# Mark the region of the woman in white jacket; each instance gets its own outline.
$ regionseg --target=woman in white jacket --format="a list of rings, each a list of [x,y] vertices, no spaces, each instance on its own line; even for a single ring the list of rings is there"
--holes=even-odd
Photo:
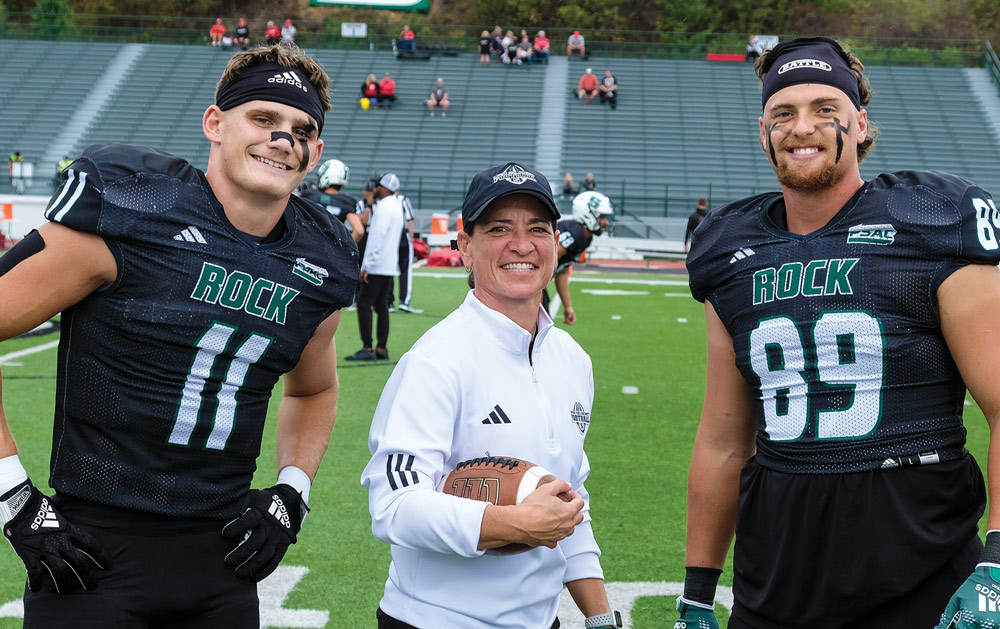
[[[372,457],[361,478],[368,490],[375,537],[390,544],[393,558],[378,615],[380,629],[546,629],[560,626],[556,616],[564,583],[587,619],[586,627],[620,627],[620,617],[610,610],[589,513],[589,496],[583,484],[591,469],[583,447],[594,397],[591,359],[567,333],[557,328],[540,305],[542,288],[551,280],[556,260],[558,214],[547,180],[538,172],[513,162],[479,173],[472,181],[462,209],[464,229],[456,241],[473,288],[457,310],[426,333],[401,359],[383,391],[373,419],[369,441]],[[561,480],[543,485],[518,506],[501,506],[443,494],[436,488],[459,461],[484,456],[516,457],[541,465]],[[533,549],[516,555],[487,555],[484,551],[514,542],[531,545]],[[556,496],[571,491],[570,503]]]

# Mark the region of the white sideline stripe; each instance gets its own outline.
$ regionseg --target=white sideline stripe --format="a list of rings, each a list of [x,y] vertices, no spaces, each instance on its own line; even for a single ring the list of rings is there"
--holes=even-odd
[[[688,293],[665,293],[664,296],[669,297],[680,297],[692,299],[694,298]]]
[[[0,355],[0,365],[7,364],[9,360],[14,359],[52,349],[58,346],[59,341],[57,340],[22,350],[3,355]]]
[[[680,323],[687,323],[689,319],[681,317],[679,318],[677,318],[677,322]]]
[[[554,298],[550,302],[548,310],[549,317],[555,320],[558,314],[561,307],[561,298],[557,293]]]
[[[632,291],[613,289],[582,289],[581,292],[601,296],[624,296],[649,295],[649,291]]]
[[[622,387],[622,393],[627,394],[634,395],[639,393],[638,387],[634,386],[627,385]]]
[[[612,315],[611,318],[613,320],[620,320],[623,318],[619,315]]]

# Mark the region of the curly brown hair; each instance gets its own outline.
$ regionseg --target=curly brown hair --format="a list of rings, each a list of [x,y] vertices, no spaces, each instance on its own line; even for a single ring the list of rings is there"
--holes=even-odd
[[[864,74],[864,66],[858,56],[852,52],[846,44],[838,40],[834,40],[838,47],[841,54],[858,80],[860,102],[862,107],[867,107],[874,93],[869,80]],[[879,128],[869,117],[866,139],[858,147],[858,159],[859,163],[869,154],[879,135]],[[761,82],[773,64],[771,50],[767,50],[755,61],[755,71]]]
[[[308,54],[293,44],[283,42],[278,44],[266,46],[260,46],[235,54],[227,65],[216,87],[216,98],[217,100],[222,86],[235,80],[246,69],[260,63],[270,62],[302,71],[318,92],[324,112],[329,111],[331,106],[329,91],[330,80],[326,72],[319,63]]]

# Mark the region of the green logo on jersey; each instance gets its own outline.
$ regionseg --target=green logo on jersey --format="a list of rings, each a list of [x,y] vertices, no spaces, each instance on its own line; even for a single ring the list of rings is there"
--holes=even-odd
[[[304,279],[317,286],[322,285],[323,281],[329,274],[327,270],[323,268],[307,262],[305,258],[297,258],[292,273]]]
[[[789,299],[799,296],[811,297],[840,294],[853,294],[848,275],[860,259],[855,258],[847,259],[814,260],[804,264],[797,262],[786,263],[777,269],[772,267],[755,272],[753,278],[753,305],[772,302],[776,299]]]
[[[893,244],[896,231],[892,224],[880,224],[876,225],[857,225],[850,228],[847,240],[848,243],[863,244],[888,245]]]
[[[286,320],[288,307],[299,291],[264,278],[254,278],[249,274],[239,271],[229,272],[223,267],[205,262],[195,288],[191,295],[192,299],[222,306],[234,310],[243,310],[249,314],[284,325]]]

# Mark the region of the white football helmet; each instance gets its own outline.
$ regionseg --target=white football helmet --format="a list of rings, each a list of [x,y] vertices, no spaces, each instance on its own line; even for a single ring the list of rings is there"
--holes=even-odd
[[[349,169],[344,163],[336,159],[332,159],[324,162],[318,169],[318,184],[320,189],[324,189],[334,186],[343,186],[348,183]]]
[[[603,229],[600,224],[599,217],[605,215],[609,216],[613,214],[613,208],[609,198],[604,194],[594,191],[585,191],[574,198],[572,204],[572,218],[587,227],[593,234],[600,234]]]

